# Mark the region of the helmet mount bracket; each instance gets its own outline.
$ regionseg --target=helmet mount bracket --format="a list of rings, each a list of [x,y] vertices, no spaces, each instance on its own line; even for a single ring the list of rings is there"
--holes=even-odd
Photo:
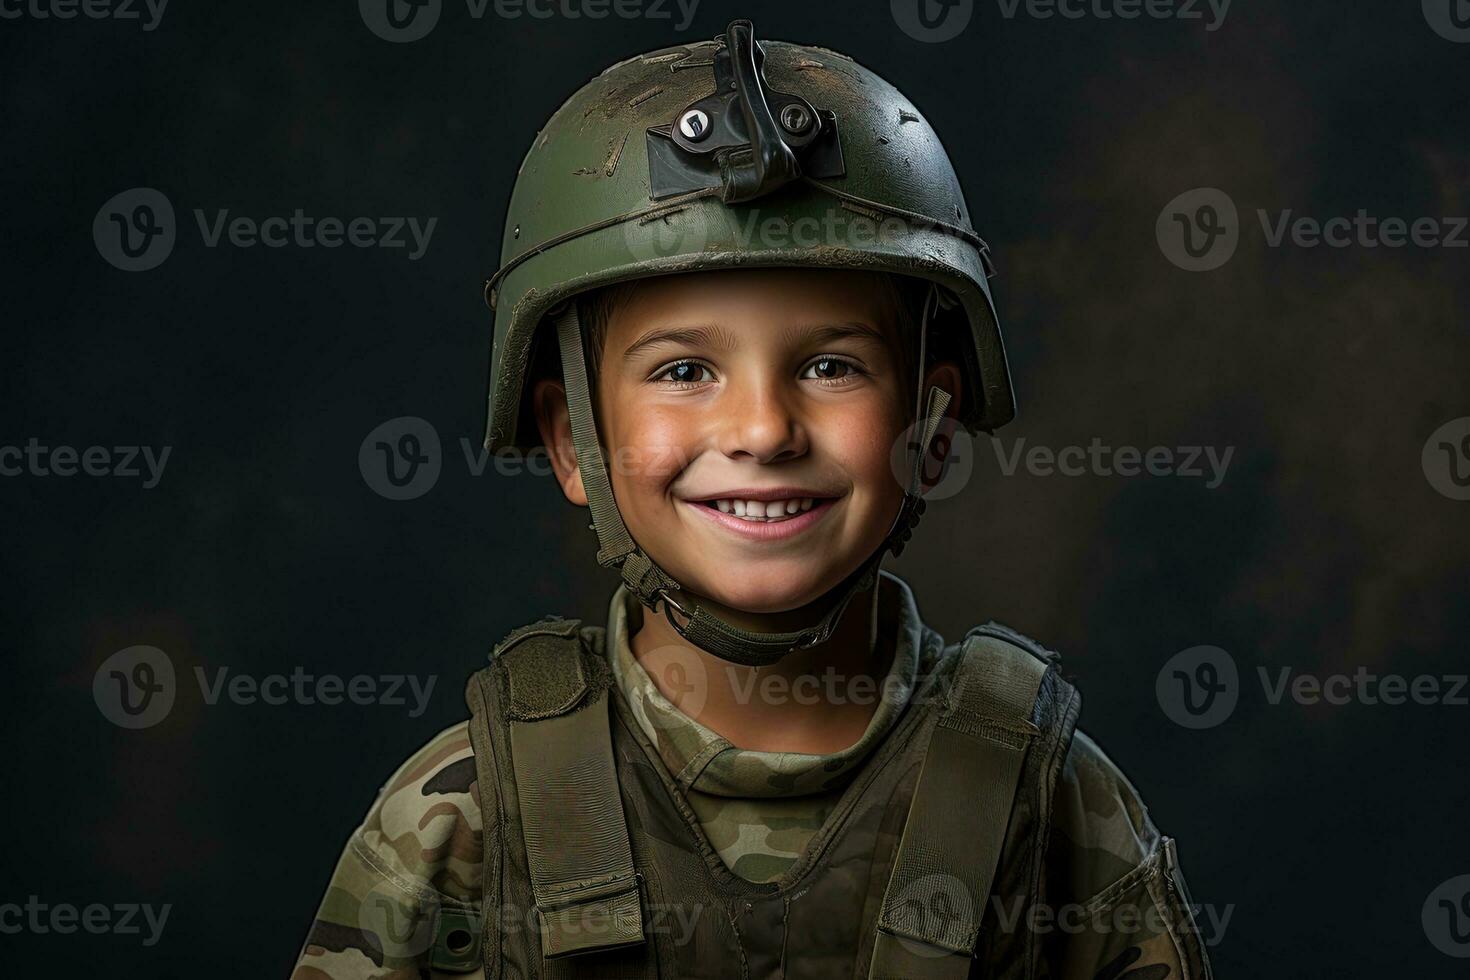
[[[771,89],[764,77],[765,53],[754,37],[750,20],[732,21],[712,62],[716,92],[682,107],[672,122],[646,130],[651,201],[699,190],[717,189],[725,204],[757,199],[800,177],[825,178],[846,175],[834,110],[816,107],[800,95]]]

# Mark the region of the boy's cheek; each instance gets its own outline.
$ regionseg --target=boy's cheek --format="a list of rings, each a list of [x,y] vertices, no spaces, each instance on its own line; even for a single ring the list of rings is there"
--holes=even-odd
[[[621,432],[612,453],[612,463],[619,475],[629,482],[661,486],[687,467],[694,454],[687,432],[682,431],[682,427],[670,424],[660,424],[657,418],[649,417],[642,426],[630,427]]]
[[[888,413],[874,413],[853,414],[833,422],[824,434],[823,447],[829,458],[836,460],[850,475],[854,481],[868,484],[868,488],[875,490],[894,480],[891,462],[894,448],[903,433],[893,427],[893,420]]]

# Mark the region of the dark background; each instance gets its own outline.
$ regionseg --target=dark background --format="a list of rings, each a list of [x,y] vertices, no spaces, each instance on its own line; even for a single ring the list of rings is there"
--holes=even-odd
[[[417,746],[463,717],[462,682],[508,629],[552,611],[601,621],[614,580],[595,568],[593,536],[547,478],[470,475],[458,443],[480,439],[490,321],[479,286],[495,266],[509,187],[530,140],[562,99],[608,64],[646,50],[718,34],[733,16],[753,17],[757,34],[846,51],[898,85],[934,123],[956,161],[978,229],[995,248],[997,296],[1022,412],[1001,443],[1236,446],[1228,479],[1001,476],[986,445],[964,493],[933,508],[895,570],[913,585],[925,616],[948,637],[996,617],[1062,651],[1085,696],[1083,724],[1132,778],[1180,850],[1195,900],[1234,912],[1212,955],[1220,977],[1450,977],[1466,968],[1430,945],[1419,916],[1432,889],[1470,869],[1464,822],[1466,706],[1269,704],[1254,679],[1257,666],[1315,672],[1465,673],[1470,505],[1436,493],[1420,468],[1421,447],[1439,425],[1469,414],[1466,249],[1266,247],[1253,210],[1313,215],[1456,216],[1470,211],[1470,48],[1432,32],[1418,3],[1236,2],[1218,31],[1199,21],[1006,18],[984,1],[959,39],[928,45],[899,32],[886,2],[703,4],[684,34],[669,19],[473,19],[453,0],[427,39],[392,45],[369,33],[352,2],[189,5],[177,0],[154,32],[113,20],[0,20],[0,185],[4,376],[0,444],[173,446],[162,480],[22,476],[1,478],[5,776],[0,902],[172,904],[161,943],[116,936],[0,935],[0,972],[137,977],[286,975],[342,846],[390,772]],[[428,255],[412,263],[402,249],[204,248],[191,210],[261,217],[437,216]],[[203,704],[191,680],[194,666],[240,673],[411,673],[439,678],[429,707]],[[1240,251],[1217,272],[1185,273],[1162,255],[1153,228],[1164,203],[1195,186],[1225,189],[1242,210]],[[1229,650],[1243,674],[1240,706],[1224,725],[1194,732],[1169,722],[1155,696],[1155,675],[1173,653],[1203,643]],[[102,660],[136,643],[166,650],[183,682],[173,713],[155,728],[127,732],[103,718],[90,692]],[[358,447],[375,425],[409,414],[430,420],[444,441],[444,474],[425,497],[398,503],[373,493],[358,470]],[[111,196],[140,185],[162,190],[178,212],[179,245],[160,268],[128,274],[102,261],[90,227]]]

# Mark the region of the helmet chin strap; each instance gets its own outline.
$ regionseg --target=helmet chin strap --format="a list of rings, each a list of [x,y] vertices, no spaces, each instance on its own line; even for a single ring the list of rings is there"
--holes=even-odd
[[[952,395],[935,385],[929,388],[926,406],[921,410],[925,335],[934,304],[943,302],[937,286],[931,283],[920,324],[920,356],[915,408],[916,428],[909,447],[912,454],[909,482],[898,514],[882,545],[858,568],[828,593],[837,595],[819,621],[806,629],[782,632],[749,631],[719,618],[684,595],[683,587],[653,562],[631,537],[617,508],[597,433],[589,389],[582,332],[575,301],[570,299],[549,314],[555,321],[563,367],[575,453],[599,543],[597,559],[602,567],[618,567],[626,587],[653,612],[662,603],[666,617],[681,636],[692,644],[732,663],[755,667],[773,664],[794,650],[812,647],[828,639],[854,595],[875,585],[878,568],[887,550],[898,556],[925,509],[922,493],[922,466]]]

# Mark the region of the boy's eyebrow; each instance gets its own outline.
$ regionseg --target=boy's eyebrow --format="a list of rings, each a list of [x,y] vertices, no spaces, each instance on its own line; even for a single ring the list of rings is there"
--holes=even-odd
[[[884,346],[889,345],[889,339],[885,333],[877,327],[865,322],[852,321],[797,329],[806,331],[799,337],[804,341],[819,344],[850,338],[865,339]]]
[[[655,328],[644,334],[625,350],[624,359],[633,359],[646,348],[667,344],[682,344],[732,350],[738,345],[738,340],[733,334],[717,325]],[[879,328],[864,322],[844,322],[832,324],[826,323],[810,327],[794,327],[791,331],[795,339],[818,345],[849,338],[863,339],[887,346],[890,340]]]
[[[654,328],[644,334],[624,351],[624,359],[634,359],[643,349],[668,344],[683,344],[729,350],[737,346],[737,339],[727,331],[715,325],[706,326]]]

